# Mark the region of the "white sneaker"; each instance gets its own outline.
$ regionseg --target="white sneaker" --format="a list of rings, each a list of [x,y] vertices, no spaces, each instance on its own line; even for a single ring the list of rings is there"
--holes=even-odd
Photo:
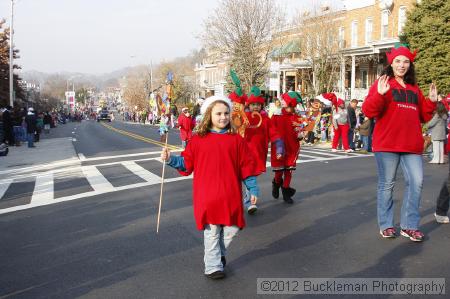
[[[255,205],[250,205],[247,209],[247,213],[251,215],[255,213],[256,213],[257,209],[257,206]]]
[[[346,153],[350,153],[355,151],[351,149],[350,149],[345,150]]]
[[[450,221],[450,220],[448,216],[443,216],[437,215],[435,212],[434,214],[435,218],[438,223],[444,224],[448,224]]]
[[[333,152],[337,152],[337,149],[332,148],[334,149],[330,150]]]

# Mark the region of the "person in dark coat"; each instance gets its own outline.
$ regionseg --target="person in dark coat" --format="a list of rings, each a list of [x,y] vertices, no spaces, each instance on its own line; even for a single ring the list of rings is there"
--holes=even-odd
[[[45,133],[49,133],[52,121],[52,118],[49,112],[47,111],[44,116],[43,121],[44,125],[44,129]]]
[[[357,121],[355,109],[358,103],[357,99],[353,99],[350,101],[350,105],[347,106],[347,111],[349,126],[348,137],[349,147],[355,152],[354,134],[357,123]]]
[[[35,133],[37,129],[37,119],[35,114],[34,113],[34,109],[30,107],[26,116],[25,119],[27,135],[28,145],[29,148],[35,148],[34,143]]]

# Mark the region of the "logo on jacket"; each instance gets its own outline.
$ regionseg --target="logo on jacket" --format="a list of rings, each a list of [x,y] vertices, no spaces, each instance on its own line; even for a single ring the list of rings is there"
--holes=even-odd
[[[407,90],[393,89],[392,92],[393,97],[395,102],[413,104],[418,105],[418,95],[412,91],[411,90]]]

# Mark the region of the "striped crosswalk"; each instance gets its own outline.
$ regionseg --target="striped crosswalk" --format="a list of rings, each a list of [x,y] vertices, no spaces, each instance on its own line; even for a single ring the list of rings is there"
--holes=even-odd
[[[82,155],[78,166],[70,165],[65,168],[58,167],[48,171],[14,175],[4,179],[0,179],[0,214],[8,213],[40,206],[89,197],[112,192],[161,184],[161,175],[162,163],[159,157],[159,152],[87,158]],[[348,159],[367,156],[354,153],[333,153],[329,150],[303,147],[296,163],[321,162],[340,159]],[[181,176],[173,169],[166,167],[165,182],[170,183],[188,179],[192,176],[187,177]],[[270,167],[270,155],[266,164]]]

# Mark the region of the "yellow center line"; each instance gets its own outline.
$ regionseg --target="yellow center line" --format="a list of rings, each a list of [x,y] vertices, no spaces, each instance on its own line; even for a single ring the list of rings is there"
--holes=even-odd
[[[126,131],[115,128],[113,126],[105,124],[106,123],[102,123],[100,124],[107,128],[120,134],[122,134],[135,139],[149,143],[163,147],[165,146],[165,144],[161,142],[139,135]],[[182,150],[182,148],[173,145],[167,144],[167,148],[174,150]]]

